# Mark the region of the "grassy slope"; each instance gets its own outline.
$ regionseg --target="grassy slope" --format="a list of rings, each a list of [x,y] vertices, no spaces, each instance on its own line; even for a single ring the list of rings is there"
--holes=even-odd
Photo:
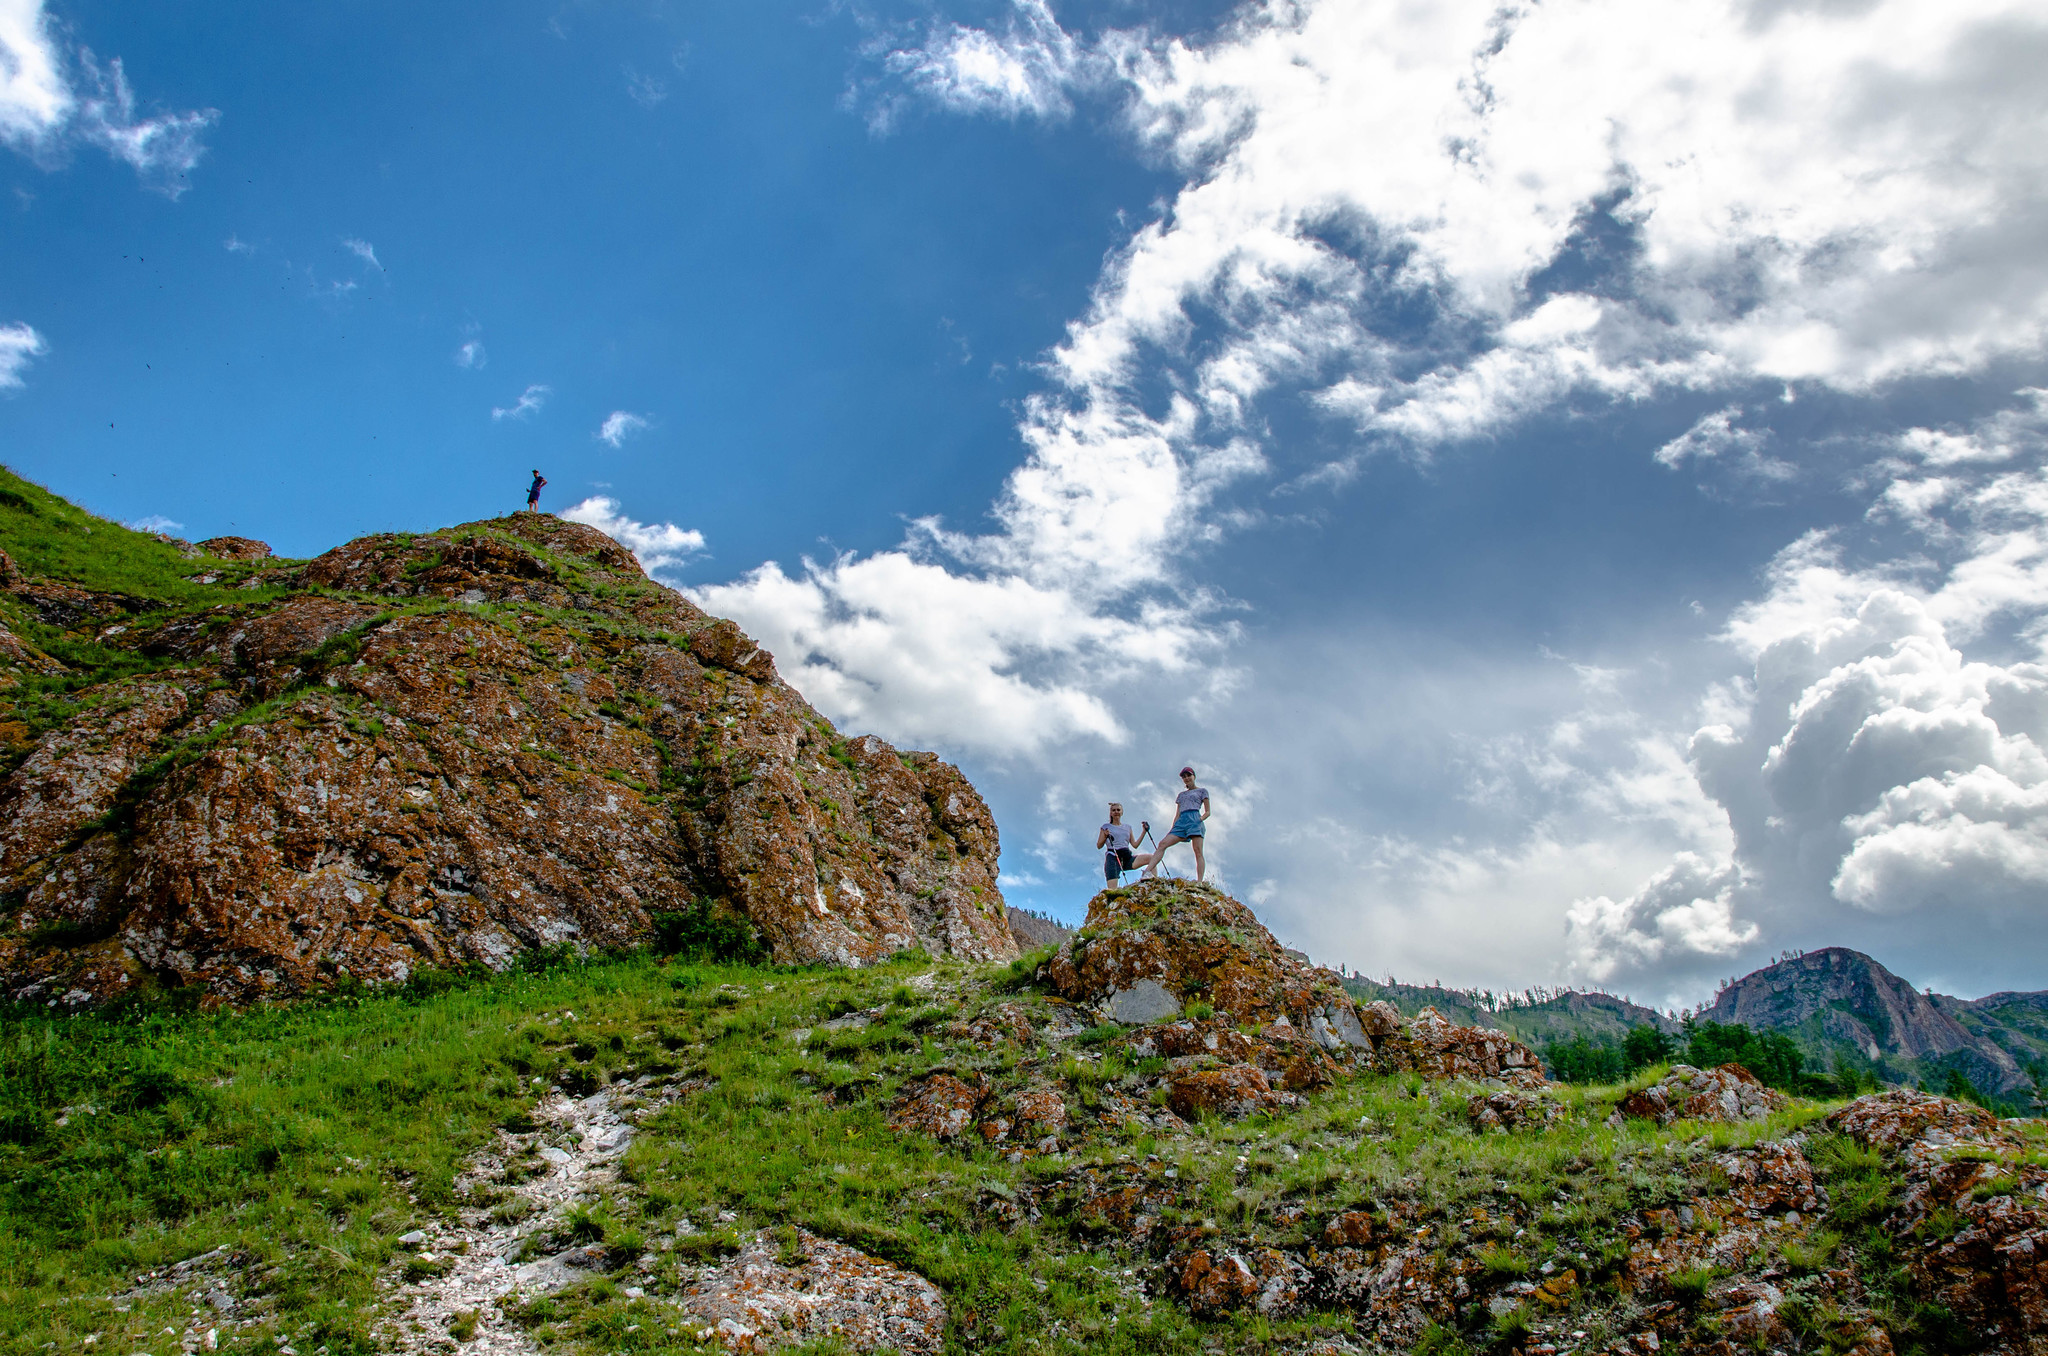
[[[257,568],[249,563],[187,557],[163,539],[93,515],[0,466],[0,544],[25,573],[66,580],[93,591],[123,593],[172,606],[220,602],[224,589]],[[223,582],[211,585],[196,584],[188,577],[205,572],[219,574]]]
[[[1434,1215],[1444,1246],[1475,1252],[1504,1277],[1553,1261],[1596,1277],[1615,1255],[1621,1214],[1678,1198],[1708,1152],[1782,1133],[1822,1113],[1810,1103],[1754,1126],[1610,1130],[1599,1124],[1612,1090],[1566,1090],[1573,1117],[1550,1133],[1478,1137],[1465,1124],[1461,1092],[1402,1077],[1344,1084],[1288,1116],[1200,1126],[1172,1139],[1114,1136],[1081,1155],[1011,1164],[987,1148],[941,1146],[885,1127],[887,1095],[909,1072],[994,1066],[1015,1055],[947,1045],[942,1014],[903,983],[927,968],[975,996],[991,976],[911,957],[863,972],[718,968],[631,956],[537,975],[500,976],[421,996],[384,995],[226,1016],[194,1013],[7,1020],[0,1064],[0,1347],[74,1349],[99,1332],[98,1350],[172,1352],[192,1301],[174,1294],[140,1298],[123,1314],[108,1302],[136,1274],[229,1243],[256,1255],[248,1275],[271,1320],[259,1331],[224,1330],[229,1349],[268,1350],[284,1334],[303,1352],[374,1351],[372,1298],[397,1267],[395,1237],[450,1204],[454,1166],[498,1121],[530,1106],[539,1079],[680,1068],[718,1082],[653,1119],[628,1155],[623,1186],[593,1213],[628,1254],[685,1216],[705,1225],[733,1210],[740,1230],[795,1222],[894,1259],[936,1280],[949,1294],[953,1350],[1130,1352],[1198,1349],[1212,1335],[1234,1350],[1350,1325],[1342,1313],[1276,1324],[1254,1317],[1206,1325],[1134,1285],[1147,1261],[1054,1216],[1003,1230],[982,1207],[1081,1158],[1161,1154],[1192,1187],[1179,1218],[1257,1235],[1278,1200],[1305,1207],[1314,1221],[1347,1206],[1405,1200]],[[543,1339],[571,1351],[671,1350],[660,1292],[676,1254],[666,1254],[646,1299],[626,1300],[607,1278],[531,1306],[526,1317]],[[879,1005],[890,1014],[870,1028],[799,1046],[787,1035],[841,1009]],[[1590,1332],[1610,1322],[1618,1297],[1592,1285],[1571,1321]],[[1080,1089],[1121,1076],[1113,1058],[1067,1060]],[[835,1086],[858,1094],[846,1105],[819,1096]],[[1846,1171],[1878,1171],[1853,1155]]]

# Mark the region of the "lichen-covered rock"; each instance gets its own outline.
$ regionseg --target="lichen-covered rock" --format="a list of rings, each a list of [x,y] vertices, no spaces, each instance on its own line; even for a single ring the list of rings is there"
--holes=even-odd
[[[1660,1082],[1626,1095],[1617,1107],[1620,1116],[1650,1120],[1665,1126],[1680,1118],[1731,1123],[1760,1119],[1791,1104],[1786,1096],[1765,1086],[1740,1064],[1729,1063],[1704,1071],[1688,1065],[1675,1065]]]
[[[1425,1007],[1400,1033],[1383,1038],[1379,1044],[1383,1067],[1411,1069],[1433,1079],[1498,1079],[1530,1087],[1540,1087],[1546,1082],[1539,1057],[1525,1045],[1498,1031],[1452,1024],[1432,1007]]]
[[[773,661],[739,631],[643,576],[628,551],[598,531],[535,514],[427,535],[363,538],[301,567],[281,562],[264,580],[308,589],[266,603],[230,602],[137,626],[105,622],[127,605],[52,581],[20,580],[10,596],[51,625],[82,625],[101,645],[133,647],[168,667],[90,689],[0,784],[0,894],[11,901],[0,945],[0,987],[15,997],[94,1002],[148,982],[202,986],[231,1002],[314,989],[340,978],[395,981],[424,966],[505,965],[534,946],[623,946],[649,937],[656,913],[704,908],[745,919],[780,962],[861,965],[910,946],[985,961],[1017,954],[996,880],[997,834],[987,808],[961,773],[929,753],[900,753],[874,737],[845,740],[774,673]]]
[[[1303,1308],[1303,1293],[1310,1280],[1307,1269],[1289,1255],[1274,1248],[1250,1247],[1233,1251],[1196,1249],[1170,1262],[1167,1269],[1173,1289],[1197,1318],[1218,1318],[1241,1309],[1251,1309],[1270,1317],[1286,1317]]]
[[[784,1345],[829,1344],[854,1352],[894,1352],[904,1356],[928,1356],[943,1350],[947,1313],[943,1294],[926,1278],[846,1245],[795,1228],[793,1245],[764,1233],[675,1298],[687,1321],[698,1326],[691,1336],[735,1353],[765,1353]]]
[[[1514,1088],[1501,1088],[1490,1092],[1474,1094],[1467,1100],[1467,1114],[1474,1127],[1484,1132],[1505,1132],[1527,1127],[1543,1129],[1561,1119],[1565,1109],[1555,1099]]]
[[[1287,953],[1244,905],[1209,885],[1159,878],[1099,893],[1091,900],[1084,928],[1041,967],[1039,979],[1068,1000],[1093,1006],[1111,1020],[1163,1020],[1190,1003],[1203,1002],[1231,1021],[1264,1024],[1285,1018],[1295,1031],[1327,1049],[1361,1052],[1371,1049],[1354,1005],[1335,972],[1314,967]]]
[[[969,1083],[952,1074],[942,1072],[911,1081],[899,1095],[888,1114],[888,1124],[895,1130],[921,1133],[943,1139],[958,1136],[974,1125],[987,1088],[979,1081]]]
[[[1793,1211],[1809,1214],[1826,1208],[1826,1198],[1801,1147],[1790,1142],[1776,1141],[1745,1150],[1736,1150],[1717,1155],[1710,1161],[1726,1181],[1728,1199],[1744,1211],[1771,1214]]]
[[[2033,1356],[2048,1348],[2048,1168],[2036,1163],[2026,1141],[1979,1108],[1905,1089],[1861,1097],[1829,1117],[1827,1125],[1893,1157],[1907,1186],[1887,1222],[1918,1298],[1945,1308],[1982,1344],[1977,1349],[2000,1356]],[[1961,1222],[1961,1228],[1928,1228],[1937,1216]]]
[[[1168,1078],[1168,1106],[1184,1120],[1192,1121],[1205,1114],[1232,1121],[1257,1112],[1297,1105],[1299,1098],[1273,1088],[1262,1070],[1252,1064],[1240,1064],[1218,1069],[1176,1071]]]
[[[250,561],[272,557],[272,548],[265,542],[245,537],[228,535],[209,538],[195,544],[198,550],[217,558]]]

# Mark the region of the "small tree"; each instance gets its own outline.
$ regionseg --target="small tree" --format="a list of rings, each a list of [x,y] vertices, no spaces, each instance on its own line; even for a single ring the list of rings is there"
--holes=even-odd
[[[1630,1028],[1622,1043],[1623,1062],[1628,1073],[1633,1073],[1643,1068],[1670,1060],[1676,1052],[1676,1044],[1673,1038],[1653,1025],[1645,1024]]]

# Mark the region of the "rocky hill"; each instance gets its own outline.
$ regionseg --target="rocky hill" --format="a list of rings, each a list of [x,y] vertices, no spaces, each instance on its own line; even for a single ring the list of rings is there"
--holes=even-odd
[[[631,554],[602,532],[530,513],[426,533],[366,536],[304,563],[275,559],[260,542],[222,539],[197,547],[127,531],[8,475],[0,499],[0,731],[10,747],[0,804],[0,987],[15,997],[79,1006],[148,987],[198,987],[231,1002],[475,963],[502,969],[536,948],[617,946],[646,938],[657,926],[750,932],[777,962],[864,965],[909,947],[982,961],[1017,954],[997,886],[997,827],[972,785],[938,757],[840,733],[777,676],[772,658],[739,630],[644,576]]]
[[[1914,1079],[1939,1085],[1938,1073],[1956,1068],[1983,1091],[2002,1094],[2032,1087],[2035,1080],[2027,1069],[2048,1060],[2048,993],[2002,993],[1972,1001],[1921,992],[1867,955],[1847,948],[1828,948],[1793,957],[1741,978],[1720,992],[1707,1015],[1714,1020],[1785,1032],[1824,1061],[1846,1051],[1878,1068],[1892,1082]]]

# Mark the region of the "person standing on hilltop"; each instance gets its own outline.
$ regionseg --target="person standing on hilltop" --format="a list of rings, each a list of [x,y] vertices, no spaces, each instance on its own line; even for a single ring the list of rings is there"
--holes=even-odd
[[[1176,817],[1167,836],[1160,840],[1144,871],[1144,878],[1154,878],[1168,848],[1184,841],[1192,843],[1196,864],[1196,881],[1205,879],[1204,841],[1206,820],[1211,810],[1209,791],[1196,785],[1196,772],[1191,766],[1184,766],[1179,772],[1185,788],[1176,795]]]
[[[538,512],[538,503],[541,489],[548,483],[537,468],[532,471],[533,479],[528,492],[526,507],[527,512]]]
[[[1134,843],[1130,827],[1122,822],[1123,806],[1113,802],[1108,805],[1109,821],[1100,826],[1096,846],[1098,850],[1106,849],[1104,860],[1105,880],[1111,883],[1118,882],[1122,871],[1150,865],[1152,857],[1134,855]],[[1142,833],[1149,833],[1149,822],[1140,821]]]

